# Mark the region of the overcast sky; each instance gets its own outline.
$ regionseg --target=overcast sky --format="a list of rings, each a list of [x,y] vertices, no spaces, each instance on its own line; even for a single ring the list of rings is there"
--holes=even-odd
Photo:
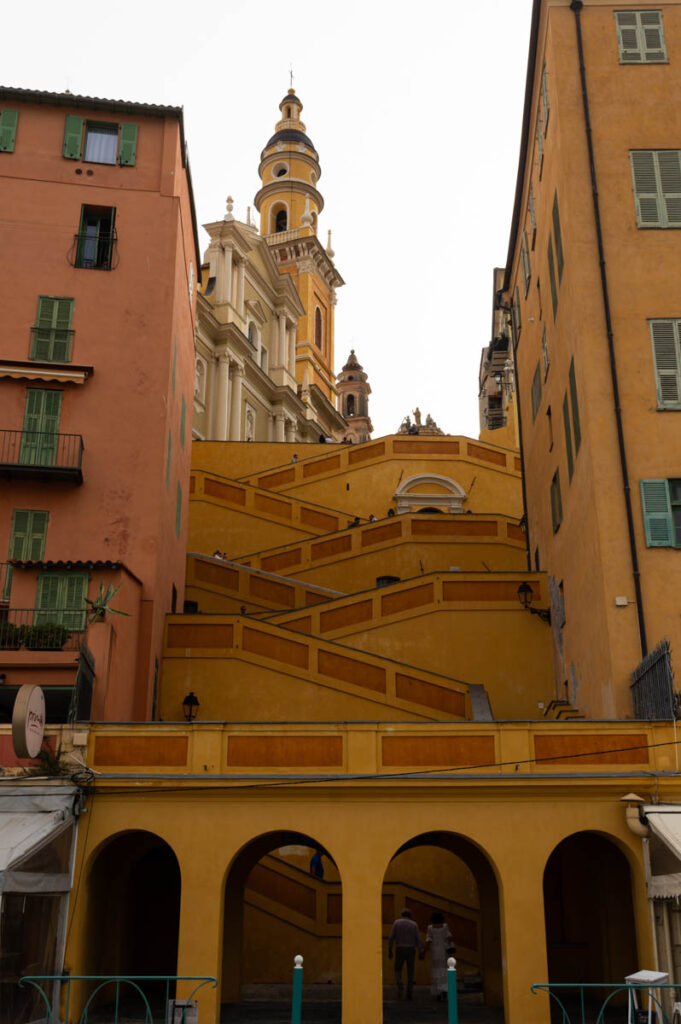
[[[184,106],[199,224],[222,217],[227,194],[234,196],[236,217],[243,220],[259,184],[257,169],[261,151],[279,117],[278,104],[289,86],[289,65],[293,65],[294,85],[303,103],[302,119],[320,156],[325,207],[319,222],[321,240],[331,227],[336,266],[347,284],[339,290],[336,311],[336,372],[340,370],[352,346],[369,375],[374,436],[392,432],[416,404],[447,432],[478,435],[477,376],[481,349],[490,339],[493,266],[505,264],[517,163],[532,0],[344,0],[340,5],[323,0],[205,0],[195,3],[113,0],[107,6],[76,0],[7,4],[3,14],[2,80],[4,85]]]

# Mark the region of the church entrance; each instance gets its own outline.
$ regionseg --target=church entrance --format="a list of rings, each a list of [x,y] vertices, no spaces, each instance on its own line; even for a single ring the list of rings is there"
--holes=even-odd
[[[221,996],[222,1006],[221,1020],[230,1024],[245,1024],[252,1021],[290,1021],[294,956],[303,955],[303,1018],[307,1024],[341,1023],[341,880],[331,854],[312,837],[297,832],[277,831],[258,837],[241,850],[230,867],[225,886],[222,980]]]
[[[483,1020],[492,1024],[503,1021],[502,973],[498,887],[491,864],[480,848],[462,836],[445,831],[421,834],[402,846],[391,860],[384,878],[382,897],[383,942],[384,1024],[399,1022],[447,1020],[447,1009],[442,994],[446,986],[446,961],[455,947],[460,1020]],[[409,1000],[408,962],[402,967],[400,988],[396,979],[397,949],[389,959],[389,938],[393,922],[406,918],[416,923],[421,941],[425,944],[431,925],[432,942],[427,945],[424,958],[415,957],[413,989]]]

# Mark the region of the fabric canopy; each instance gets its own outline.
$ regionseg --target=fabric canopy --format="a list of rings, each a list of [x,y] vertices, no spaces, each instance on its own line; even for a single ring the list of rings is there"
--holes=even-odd
[[[29,892],[64,892],[70,890],[70,874],[66,872],[53,873],[31,870],[22,872],[21,867],[31,856],[74,824],[73,804],[76,791],[71,785],[50,788],[15,785],[7,786],[0,784],[0,891]]]
[[[642,809],[647,823],[652,833],[650,853],[647,868],[647,885],[649,898],[667,899],[681,896],[681,804],[659,804],[655,805],[644,805]]]

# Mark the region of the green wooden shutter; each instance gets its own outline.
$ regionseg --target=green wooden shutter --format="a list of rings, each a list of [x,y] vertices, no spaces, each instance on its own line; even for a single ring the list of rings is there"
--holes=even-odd
[[[180,484],[178,482],[177,486],[176,509],[175,531],[177,536],[180,537],[182,502],[182,489]]]
[[[674,534],[668,480],[641,480],[640,484],[646,542],[646,546],[673,546]]]
[[[681,150],[662,150],[655,154],[657,160],[661,194],[664,207],[665,221],[667,226],[681,226]]]
[[[620,63],[640,63],[643,59],[640,45],[638,25],[637,12],[632,11],[626,12],[620,11],[615,13],[617,35],[620,59]]]
[[[524,293],[526,298],[528,293],[531,275],[531,268],[529,252],[529,248],[527,232],[523,231],[521,246],[521,258],[523,270],[524,282]]]
[[[547,251],[551,292],[554,321],[556,316],[558,300],[553,250],[553,246],[551,236],[549,236],[548,247]]]
[[[555,247],[555,251],[558,273],[558,282],[561,283],[564,264],[564,258],[561,227],[560,222],[557,192],[554,195],[552,215],[554,229]]]
[[[538,361],[535,371],[532,384],[531,393],[533,420],[535,420],[541,402],[542,386],[540,367],[540,365]]]
[[[578,452],[581,444],[581,427],[578,400],[575,371],[574,362],[574,357],[571,361],[569,372],[569,385],[571,404],[573,429],[575,448],[575,456]]]
[[[678,408],[681,403],[681,363],[679,345],[679,321],[667,320],[649,320],[651,334],[656,381],[658,407]]]
[[[37,465],[40,446],[40,439],[39,435],[43,402],[43,391],[36,389],[28,389],[26,393],[26,401],[19,462],[25,465]]]
[[[16,132],[18,121],[18,113],[16,110],[4,109],[0,114],[0,152],[13,152],[15,147]]]
[[[542,72],[541,91],[541,96],[544,126],[545,135],[548,127],[549,111],[550,111],[549,100],[547,76],[547,70],[545,65]]]
[[[70,357],[70,345],[74,300],[70,298],[39,296],[36,317],[36,324],[33,334],[33,342],[31,358],[59,362],[67,361]]]
[[[663,222],[656,170],[655,155],[653,151],[642,151],[630,151],[630,156],[634,189],[635,193],[637,220],[639,226],[662,226]]]
[[[78,160],[81,159],[83,127],[83,119],[74,115],[67,115],[65,119],[65,127],[63,145],[63,156],[68,159]]]
[[[36,603],[36,613],[34,619],[35,624],[57,623],[62,591],[61,581],[64,574],[53,572],[41,572],[38,577],[38,585]]]
[[[51,466],[55,462],[58,439],[58,432],[62,395],[61,391],[37,389],[31,388],[27,390],[20,458],[21,464]]]
[[[574,466],[571,433],[570,418],[567,390],[564,396],[562,410],[563,408],[563,416],[565,435],[566,450],[569,482],[572,479]]]
[[[186,413],[186,403],[184,395],[182,395],[181,400],[180,432],[180,443],[181,447],[184,447],[185,435]]]
[[[8,560],[39,560],[43,558],[49,513],[45,511],[22,510],[16,509],[13,514],[8,556]],[[12,566],[7,565],[3,594],[4,600],[9,600],[12,577]]]
[[[61,624],[74,631],[84,631],[86,626],[86,608],[85,601],[89,579],[88,573],[66,573],[62,585],[62,608],[66,610],[61,614],[60,620]]]
[[[131,123],[123,123],[120,127],[119,154],[118,161],[120,165],[127,166],[133,166],[135,163],[138,128],[137,124]]]
[[[542,337],[542,356],[544,376],[546,379],[550,363],[550,359],[546,329],[544,326]]]
[[[637,13],[639,21],[639,37],[643,55],[643,59],[646,63],[667,61],[667,55],[662,20],[662,11],[641,11]]]
[[[551,482],[550,497],[551,501],[552,523],[554,533],[557,531],[562,521],[562,502],[560,488],[559,471],[557,470]]]
[[[528,207],[532,231],[532,248],[534,248],[536,233],[536,214],[534,193],[532,184],[530,187],[529,192]]]
[[[537,149],[539,164],[539,174],[541,178],[542,168],[543,170],[544,150],[543,136],[541,111],[538,111],[536,126],[536,135]]]

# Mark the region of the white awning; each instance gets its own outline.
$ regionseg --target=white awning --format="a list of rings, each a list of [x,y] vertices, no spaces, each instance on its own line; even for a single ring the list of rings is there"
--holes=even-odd
[[[21,867],[35,852],[72,826],[75,820],[72,809],[74,798],[73,786],[39,790],[29,787],[0,785],[0,892],[64,892],[70,890],[70,876],[67,872],[57,873],[22,871]]]
[[[643,805],[642,810],[652,834],[650,852],[647,862],[647,885],[649,898],[663,899],[681,896],[681,804]]]

